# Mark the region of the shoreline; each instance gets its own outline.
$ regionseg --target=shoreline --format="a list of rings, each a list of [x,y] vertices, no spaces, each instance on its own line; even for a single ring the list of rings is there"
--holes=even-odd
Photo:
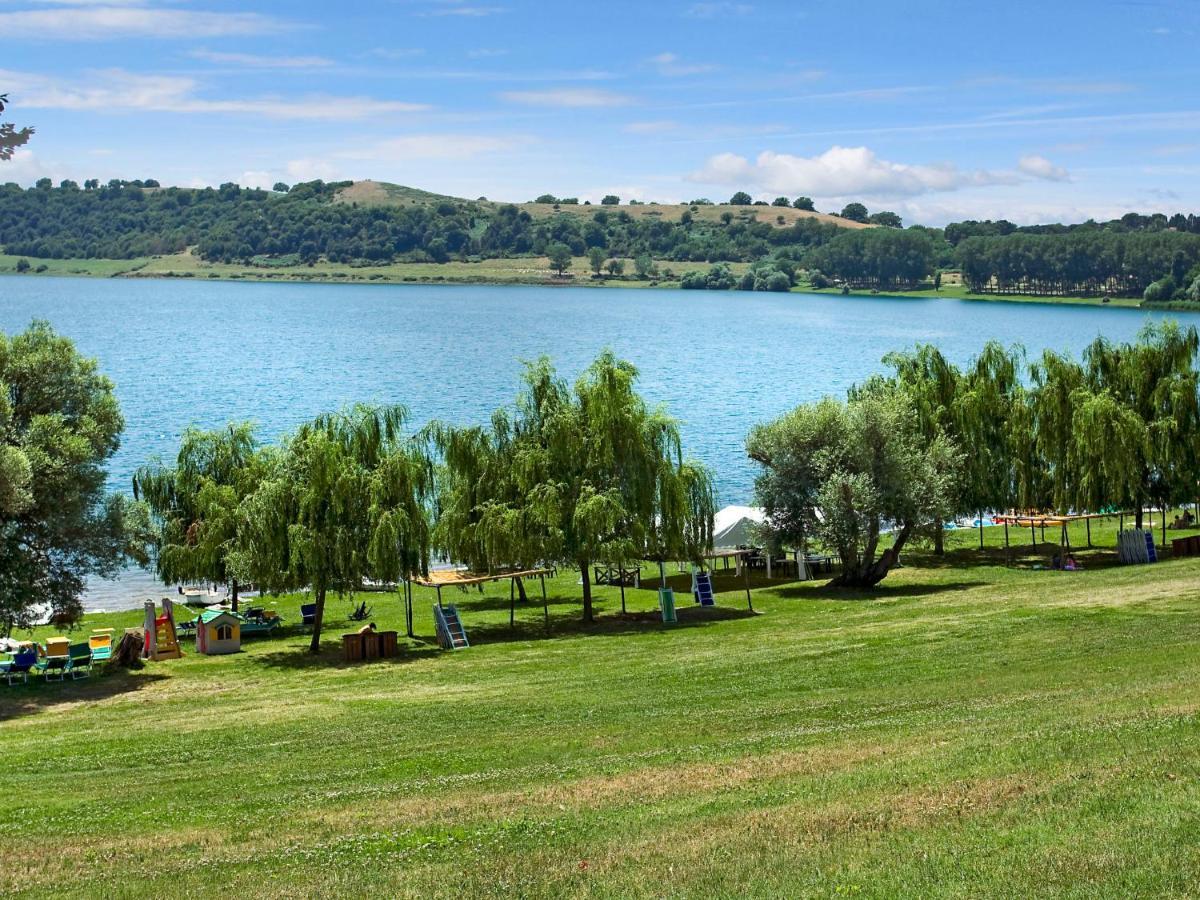
[[[573,275],[561,278],[540,272],[533,259],[508,259],[480,263],[395,263],[378,267],[320,266],[310,272],[274,271],[217,263],[197,263],[188,253],[145,260],[40,260],[43,271],[16,272],[3,262],[16,258],[0,254],[0,276],[132,279],[301,284],[355,285],[576,287],[596,289],[655,290],[681,290],[679,279],[594,278],[590,275]],[[938,290],[896,291],[851,291],[844,295],[839,288],[816,289],[802,283],[786,293],[908,300],[952,300],[971,302],[1060,305],[1187,312],[1200,312],[1200,308],[1175,301],[1150,305],[1137,298],[1115,298],[1106,303],[1097,297],[972,293],[955,284]],[[173,268],[167,263],[186,256],[189,262],[188,268]],[[688,271],[706,270],[709,264],[679,263]],[[732,263],[735,272],[749,268],[749,263]],[[467,266],[486,266],[487,271],[463,271]],[[736,289],[723,292],[736,295]]]

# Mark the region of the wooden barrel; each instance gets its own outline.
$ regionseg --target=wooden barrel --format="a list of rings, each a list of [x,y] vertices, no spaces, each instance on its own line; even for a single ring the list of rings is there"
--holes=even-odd
[[[379,645],[379,656],[382,658],[389,658],[394,657],[397,653],[397,647],[398,633],[395,631],[384,631],[378,633],[377,637]]]
[[[364,646],[363,635],[356,633],[351,633],[342,635],[344,659],[348,661],[361,661],[364,657]]]

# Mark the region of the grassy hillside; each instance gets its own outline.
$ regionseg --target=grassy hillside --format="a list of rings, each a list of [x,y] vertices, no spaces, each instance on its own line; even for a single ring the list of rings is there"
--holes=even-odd
[[[601,589],[601,622],[580,627],[577,576],[565,572],[550,585],[552,628],[544,633],[539,605],[517,609],[517,629],[509,631],[507,587],[447,596],[459,604],[476,647],[449,655],[431,648],[430,595],[418,591],[417,641],[396,661],[345,665],[335,643],[351,601],[332,601],[334,621],[322,656],[308,657],[299,627],[223,658],[187,657],[77,683],[0,688],[0,827],[7,889],[21,896],[620,896],[949,896],[1072,897],[1185,896],[1200,882],[1194,813],[1200,800],[1200,616],[1199,559],[1117,568],[1107,552],[1080,553],[1083,572],[1042,570],[1052,549],[1016,548],[1007,562],[992,528],[986,555],[972,550],[975,533],[952,534],[953,554],[941,560],[915,555],[874,594],[846,596],[812,583],[757,583],[752,616],[736,579],[718,578],[718,610],[685,610],[676,628],[658,623],[650,590],[627,592],[631,614],[621,617],[616,590]],[[381,628],[402,621],[395,598],[370,594]],[[89,624],[133,624],[128,615],[95,617]],[[1111,526],[1094,530],[1097,543],[1111,543]],[[276,604],[294,622],[297,600]]]
[[[436,193],[401,185],[370,180],[356,182],[340,189],[334,196],[334,202],[345,203],[355,203],[366,206],[401,206],[428,205],[446,201],[457,203],[469,203],[465,199]]]
[[[875,226],[856,222],[834,215],[785,207],[714,204],[692,206],[688,204],[623,204],[611,206],[572,204],[529,203],[516,203],[521,210],[528,212],[537,219],[545,219],[560,213],[589,219],[600,209],[611,213],[624,212],[637,219],[659,219],[665,222],[678,223],[684,212],[691,210],[695,220],[714,223],[720,222],[722,213],[729,212],[739,221],[757,221],[781,227],[790,226],[799,220],[809,219],[850,229],[870,228]],[[434,204],[445,201],[468,204],[472,201],[385,182],[368,180],[355,183],[338,191],[334,201],[369,206],[401,206]],[[501,202],[477,201],[480,208],[491,209],[501,206]]]

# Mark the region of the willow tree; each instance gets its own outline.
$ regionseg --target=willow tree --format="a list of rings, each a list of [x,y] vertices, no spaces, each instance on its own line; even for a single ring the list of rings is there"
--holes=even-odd
[[[937,347],[927,344],[919,346],[911,353],[894,352],[886,355],[883,361],[894,369],[896,383],[908,398],[916,425],[924,441],[931,443],[941,438],[960,444],[960,418],[957,404],[962,373],[946,359]],[[932,523],[933,531],[934,553],[940,555],[944,553],[944,522],[936,521]]]
[[[1136,528],[1143,526],[1143,508],[1150,502],[1164,507],[1194,497],[1200,472],[1200,451],[1194,438],[1200,426],[1200,395],[1195,362],[1200,340],[1194,328],[1181,329],[1175,322],[1146,325],[1135,343],[1117,344],[1099,337],[1085,349],[1082,363],[1048,352],[1034,369],[1035,393],[1035,425],[1039,443],[1051,469],[1050,492],[1055,507],[1094,510],[1110,505],[1134,506]]]
[[[311,650],[318,653],[327,593],[341,594],[359,589],[366,578],[398,578],[428,571],[429,531],[426,506],[430,484],[429,467],[423,443],[404,438],[402,431],[408,415],[402,406],[356,406],[339,413],[323,415],[301,426],[272,457],[265,477],[239,508],[238,547],[233,564],[239,573],[270,590],[312,589],[316,605]]]
[[[524,388],[512,410],[498,410],[488,428],[434,428],[444,461],[435,542],[449,557],[483,571],[551,562],[573,565],[581,572],[584,621],[594,621],[591,568],[596,563],[624,564],[643,559],[696,559],[711,545],[714,502],[710,473],[702,466],[684,458],[677,422],[661,408],[650,409],[636,391],[637,369],[607,351],[599,356],[572,387],[558,377],[547,358],[528,364],[523,375]]]
[[[1023,353],[1018,346],[1007,350],[997,342],[990,340],[962,374],[954,401],[955,439],[963,455],[959,494],[960,510],[978,514],[980,549],[984,547],[983,510],[1009,509],[1018,498],[1019,462],[1031,443],[1029,420],[1026,410],[1027,395],[1021,380]]]
[[[840,587],[870,588],[884,579],[913,535],[952,514],[959,456],[944,434],[927,441],[907,395],[886,382],[875,382],[853,393],[847,403],[828,399],[801,407],[751,431],[747,445],[749,456],[764,467],[755,484],[757,501],[765,508],[768,527],[782,538],[798,542],[813,536],[839,556],[843,570],[830,584]]]
[[[158,459],[138,469],[133,478],[134,496],[147,502],[154,525],[153,556],[157,575],[167,584],[192,581],[207,581],[230,586],[233,611],[238,611],[240,582],[229,566],[229,554],[235,549],[239,505],[253,491],[264,472],[265,462],[250,423],[231,423],[224,428],[210,431],[190,428],[183,433],[174,466],[166,466]]]

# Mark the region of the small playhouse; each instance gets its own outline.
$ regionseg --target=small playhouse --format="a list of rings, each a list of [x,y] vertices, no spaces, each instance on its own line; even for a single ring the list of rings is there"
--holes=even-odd
[[[239,652],[241,648],[241,630],[242,618],[234,613],[223,610],[205,610],[200,614],[196,629],[196,651],[201,654],[210,655],[226,654]]]

